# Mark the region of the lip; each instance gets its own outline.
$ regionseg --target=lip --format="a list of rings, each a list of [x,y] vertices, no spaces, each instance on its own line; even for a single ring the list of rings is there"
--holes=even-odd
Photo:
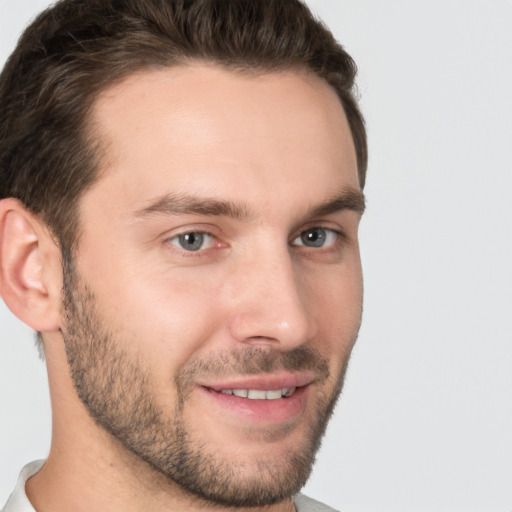
[[[199,382],[197,388],[201,397],[207,401],[207,407],[219,414],[225,415],[229,418],[234,419],[237,425],[263,426],[274,425],[293,422],[301,417],[306,407],[311,391],[311,387],[315,379],[312,373],[291,374],[287,371],[274,374],[227,378],[213,382]],[[272,390],[295,387],[295,392],[290,396],[273,400],[243,398],[233,395],[224,394],[219,391],[223,389],[243,389]]]
[[[217,379],[210,381],[198,381],[197,385],[217,391],[224,389],[255,389],[267,391],[285,388],[308,386],[315,381],[315,377],[314,373],[310,372],[292,373],[283,371],[271,374],[243,376],[236,376]]]

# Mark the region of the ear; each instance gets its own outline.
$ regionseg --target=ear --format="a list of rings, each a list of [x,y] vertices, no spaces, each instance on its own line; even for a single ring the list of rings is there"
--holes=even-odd
[[[62,275],[59,249],[45,226],[38,217],[29,211],[17,199],[9,198],[0,201],[0,295],[13,313],[21,320],[35,330],[41,332],[50,332],[58,330],[60,326],[60,297],[62,285]]]

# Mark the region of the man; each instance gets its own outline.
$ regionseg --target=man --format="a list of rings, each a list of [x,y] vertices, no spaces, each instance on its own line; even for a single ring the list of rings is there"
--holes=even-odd
[[[310,472],[319,443],[342,386],[345,371],[361,320],[362,282],[357,232],[364,205],[363,190],[367,158],[364,124],[352,94],[355,70],[352,60],[299,1],[291,1],[63,0],[37,18],[25,33],[2,73],[0,84],[0,294],[13,313],[39,333],[47,365],[52,402],[53,436],[48,460],[27,465],[4,511],[233,510],[306,511],[333,510],[298,494]]]

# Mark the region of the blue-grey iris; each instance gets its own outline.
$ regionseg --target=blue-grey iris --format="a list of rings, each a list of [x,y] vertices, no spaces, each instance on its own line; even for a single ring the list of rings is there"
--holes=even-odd
[[[300,237],[302,242],[305,246],[314,247],[322,247],[325,243],[327,235],[326,230],[321,228],[313,228],[315,229],[308,230],[301,233]]]
[[[199,232],[193,232],[191,233],[186,233],[178,236],[178,240],[181,247],[186,250],[191,251],[195,251],[199,250],[203,246],[204,240],[204,234]]]

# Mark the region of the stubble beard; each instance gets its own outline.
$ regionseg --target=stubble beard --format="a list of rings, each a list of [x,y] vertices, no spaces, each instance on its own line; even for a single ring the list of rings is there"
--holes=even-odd
[[[71,263],[64,263],[64,293],[63,310],[65,318],[63,333],[70,372],[77,394],[92,418],[129,451],[193,496],[221,506],[250,507],[275,504],[299,492],[309,477],[322,438],[342,388],[349,352],[339,376],[329,376],[328,362],[315,351],[302,346],[290,352],[268,351],[249,347],[215,355],[208,359],[190,360],[177,371],[174,377],[178,398],[172,417],[162,411],[151,388],[150,370],[124,350],[122,340],[109,330],[105,321],[96,310],[94,294],[78,277]],[[255,459],[248,461],[227,459],[213,447],[208,447],[188,428],[184,418],[184,410],[194,378],[198,375],[219,375],[268,373],[279,369],[296,370],[313,370],[320,380],[325,382],[330,395],[319,395],[317,406],[301,444],[290,449],[279,460]]]

